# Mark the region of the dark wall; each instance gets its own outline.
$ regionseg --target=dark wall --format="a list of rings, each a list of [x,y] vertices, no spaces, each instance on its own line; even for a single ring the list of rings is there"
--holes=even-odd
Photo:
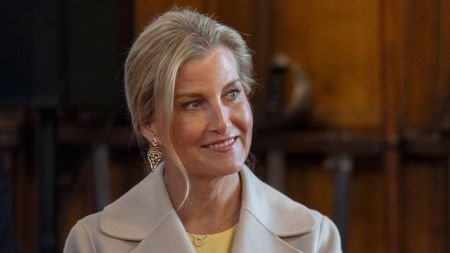
[[[68,107],[115,107],[122,101],[121,87],[122,79],[120,72],[127,46],[132,35],[132,4],[124,1],[91,1],[83,0],[79,1],[71,0],[59,1],[53,0],[33,1],[7,1],[0,11],[0,20],[2,28],[0,41],[2,49],[0,71],[0,105],[51,107],[59,106]]]

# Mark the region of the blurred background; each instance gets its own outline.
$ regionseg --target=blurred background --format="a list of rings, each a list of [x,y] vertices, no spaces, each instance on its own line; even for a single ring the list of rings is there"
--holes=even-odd
[[[331,217],[339,227],[345,252],[388,253],[407,252],[450,252],[450,0],[368,0],[364,1],[298,0],[133,0],[40,0],[6,1],[0,11],[1,74],[0,79],[0,142],[2,162],[0,166],[0,252],[61,252],[68,232],[78,219],[101,209],[124,193],[145,176],[144,163],[130,128],[123,93],[123,63],[133,39],[154,17],[175,5],[193,7],[240,31],[253,52],[256,79],[260,86],[252,99],[256,121],[252,152],[257,159],[256,171],[261,178],[292,198]]]

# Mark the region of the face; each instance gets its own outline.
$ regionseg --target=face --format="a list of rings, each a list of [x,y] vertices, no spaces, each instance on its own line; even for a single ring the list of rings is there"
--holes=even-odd
[[[223,176],[238,172],[243,165],[249,152],[252,135],[253,119],[249,102],[244,92],[243,84],[239,78],[237,66],[234,56],[229,50],[223,47],[219,47],[208,51],[203,58],[191,60],[182,65],[178,74],[175,91],[172,137],[175,150],[185,166],[190,177],[209,178]]]

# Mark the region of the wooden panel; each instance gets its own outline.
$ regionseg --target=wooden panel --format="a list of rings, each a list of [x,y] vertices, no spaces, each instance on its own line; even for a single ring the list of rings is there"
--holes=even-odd
[[[309,207],[320,211],[330,217],[332,217],[333,213],[334,181],[333,173],[322,169],[314,163],[304,163],[294,166],[290,166],[287,172],[286,179],[287,177],[287,189],[286,193],[295,200]]]
[[[349,215],[347,237],[347,252],[352,253],[362,252],[373,253],[384,253],[386,245],[385,220],[384,212],[385,206],[383,193],[385,185],[383,179],[383,174],[378,170],[380,163],[371,163],[358,164],[350,178]],[[334,199],[334,174],[332,171],[327,171],[320,167],[320,162],[303,162],[290,166],[287,172],[287,194],[292,198],[311,208],[318,210],[333,219]]]
[[[433,252],[442,253],[447,252],[447,241],[449,234],[447,227],[448,222],[447,209],[449,198],[447,191],[447,171],[444,162],[412,161],[406,163],[401,177],[402,183],[400,200],[401,212],[401,229],[403,236],[400,246],[401,252]],[[386,204],[384,196],[385,186],[384,176],[380,169],[382,163],[374,161],[363,163],[359,162],[352,174],[350,182],[350,198],[347,252],[352,253],[360,252],[375,253],[385,253],[387,248],[386,217]],[[334,173],[321,169],[319,163],[302,162],[295,165],[291,164],[287,172],[287,194],[294,199],[333,218]]]
[[[384,140],[386,144],[386,148],[383,152],[383,167],[384,177],[386,185],[384,193],[386,205],[385,210],[386,219],[385,220],[386,226],[385,230],[386,238],[386,252],[391,253],[399,253],[401,247],[400,243],[401,239],[399,205],[399,171],[401,171],[399,137],[401,134],[399,129],[400,123],[400,106],[402,99],[400,92],[402,86],[405,82],[404,38],[404,2],[400,1],[380,0],[380,24],[381,60],[380,65],[382,65],[381,69],[383,96],[383,124]]]
[[[448,36],[450,27],[449,18],[448,18],[450,11],[447,1],[435,0],[430,1],[426,0],[409,1],[407,16],[408,21],[406,42],[407,58],[407,74],[406,86],[404,91],[407,95],[407,117],[406,121],[408,127],[418,130],[439,128],[444,116],[444,107],[448,105],[448,99],[450,99],[449,68],[448,64],[450,55],[448,54],[449,50]]]
[[[443,163],[430,162],[416,162],[408,162],[403,175],[402,225],[404,233],[403,252],[419,253],[420,252],[430,252],[443,253],[448,252],[447,243],[450,235],[447,229],[448,220],[447,213],[448,215],[447,207],[449,199],[447,192],[448,183],[447,180],[448,176],[444,161]]]
[[[380,164],[374,162],[373,164],[359,165],[354,171],[351,182],[351,190],[349,218],[349,226],[347,248],[349,253],[356,253],[360,252],[373,253],[386,253],[386,241],[385,212],[385,201],[383,193],[385,187],[385,183],[383,179],[383,175],[379,169]]]
[[[252,5],[251,1],[235,0],[231,0],[229,1],[217,1],[216,6],[211,7],[212,9],[208,10],[208,14],[214,14],[214,16],[218,21],[230,26],[234,28],[244,35],[245,39],[251,38],[253,33],[253,21],[254,17],[251,16],[252,10]],[[239,8],[235,7],[239,6]]]
[[[438,76],[438,85],[439,103],[440,107],[438,110],[438,114],[445,119],[437,119],[437,121],[443,121],[443,127],[450,131],[450,14],[450,1],[446,0],[441,0],[438,8],[438,12],[440,16],[439,31],[439,48],[438,53],[439,57]]]
[[[366,1],[354,1],[343,3],[329,0],[309,1],[302,1],[282,0],[275,3],[275,23],[274,46],[275,53],[285,54],[305,68],[310,75],[313,83],[314,107],[315,117],[326,126],[332,127],[357,129],[379,129],[381,125],[380,112],[381,108],[380,95],[380,72],[378,16],[378,1],[374,0]]]

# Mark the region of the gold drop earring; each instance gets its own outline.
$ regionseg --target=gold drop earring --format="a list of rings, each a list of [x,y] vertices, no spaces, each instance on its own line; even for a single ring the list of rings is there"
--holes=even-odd
[[[162,153],[161,153],[157,142],[155,138],[153,138],[153,140],[149,143],[149,147],[147,153],[147,158],[149,162],[151,171],[154,172],[156,168],[160,162],[162,157]]]

